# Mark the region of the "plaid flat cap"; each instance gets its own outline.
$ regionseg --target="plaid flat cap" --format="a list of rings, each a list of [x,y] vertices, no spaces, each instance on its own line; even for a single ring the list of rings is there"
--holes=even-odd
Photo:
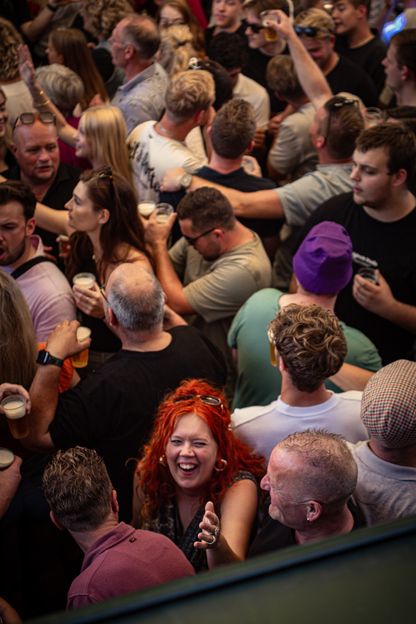
[[[388,448],[396,448],[405,447],[416,442],[416,363],[405,360],[398,360],[383,368],[374,375],[367,384],[363,393],[361,407],[361,417],[370,434]]]

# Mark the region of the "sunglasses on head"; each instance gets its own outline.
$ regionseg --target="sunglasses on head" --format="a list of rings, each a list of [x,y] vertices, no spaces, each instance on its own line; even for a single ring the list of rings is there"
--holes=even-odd
[[[22,125],[31,125],[37,120],[44,124],[52,124],[56,125],[56,118],[54,114],[50,112],[31,113],[29,112],[27,113],[23,113],[17,117],[13,126],[13,130],[14,130],[19,120]]]
[[[212,406],[219,406],[223,409],[223,404],[220,398],[209,395],[187,394],[189,395],[184,395],[173,398],[173,403],[178,403],[183,401],[192,400],[199,398],[204,404]]]
[[[315,38],[318,33],[324,33],[329,36],[333,36],[333,32],[332,32],[326,28],[307,26],[309,27],[294,26],[294,29],[297,35],[299,36],[303,35],[309,38]]]

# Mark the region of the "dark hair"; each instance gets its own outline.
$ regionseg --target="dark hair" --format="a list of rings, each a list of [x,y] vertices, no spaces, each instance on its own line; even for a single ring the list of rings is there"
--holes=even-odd
[[[401,69],[404,65],[413,72],[415,81],[416,79],[416,28],[412,29],[405,29],[393,35],[390,41],[390,45],[395,45],[395,52],[397,63]]]
[[[205,70],[211,73],[213,77],[215,85],[215,100],[213,106],[216,111],[217,111],[228,101],[233,97],[233,83],[228,73],[220,64],[210,60],[200,60],[198,63],[198,69]]]
[[[276,55],[268,63],[266,71],[266,79],[269,87],[276,93],[283,98],[296,99],[300,98],[304,96],[304,92],[299,82],[295,66],[292,58],[288,55]]]
[[[246,50],[242,38],[236,33],[219,32],[216,36],[212,38],[208,48],[208,55],[210,59],[218,63],[227,70],[235,69],[244,67],[248,62],[248,54]]]
[[[269,325],[269,338],[286,366],[293,384],[299,391],[311,393],[318,389],[327,379],[338,372],[342,365],[347,354],[347,343],[341,326],[336,316],[331,312],[316,304],[305,305],[295,304],[290,304],[281,309],[274,320]]]
[[[156,15],[156,23],[159,24],[161,10],[166,6],[171,6],[182,14],[184,20],[184,24],[188,26],[192,34],[193,40],[193,46],[201,57],[205,56],[205,38],[203,29],[199,25],[191,9],[186,0],[164,0],[159,6]]]
[[[144,17],[137,15],[125,17],[122,32],[123,44],[127,43],[133,46],[145,60],[151,60],[158,50],[160,43],[160,37],[158,28],[154,20],[148,16]]]
[[[416,145],[415,136],[412,132],[402,125],[393,122],[375,126],[365,130],[358,137],[356,143],[356,149],[365,154],[368,150],[383,148],[388,155],[388,160],[387,165],[390,174],[397,173],[400,169],[404,169],[407,174],[406,184],[413,176],[415,171],[416,153]]]
[[[30,187],[25,183],[21,181],[8,180],[0,185],[0,205],[2,206],[12,201],[16,201],[21,204],[23,208],[23,212],[26,222],[34,217],[36,205],[36,197]]]
[[[334,108],[333,105],[346,100],[346,98],[339,96],[334,96],[325,103],[324,107],[327,112],[326,119],[320,121],[320,134],[326,138],[328,152],[331,157],[337,159],[345,159],[351,157],[354,151],[355,142],[359,134],[364,128],[364,122],[358,107],[354,105],[346,105]]]
[[[59,449],[45,469],[42,480],[42,491],[56,518],[66,529],[73,531],[88,531],[99,527],[106,520],[111,510],[111,493],[113,488],[103,459],[93,450],[77,446],[64,451]]]
[[[253,139],[256,131],[256,122],[255,113],[252,105],[248,102],[242,99],[236,98],[231,100],[222,106],[214,118],[211,127],[211,139],[213,148],[218,155],[227,159],[235,159],[242,155]]]
[[[235,226],[236,220],[230,203],[226,197],[218,190],[213,188],[203,187],[187,194],[180,202],[177,207],[178,220],[190,219],[195,230],[204,230],[217,227],[226,230],[230,230]]]
[[[251,10],[257,13],[258,17],[262,11],[269,10],[282,10],[286,15],[290,16],[290,8],[289,3],[285,0],[247,0],[244,4],[244,8],[246,11]]]
[[[130,245],[149,257],[144,241],[144,231],[142,223],[138,215],[135,191],[125,178],[108,166],[95,170],[83,172],[80,177],[80,181],[86,184],[88,197],[91,201],[96,212],[105,209],[109,211],[110,216],[107,222],[102,225],[100,235],[100,241],[103,251],[103,255],[97,266],[98,276],[104,275],[108,265],[127,262],[128,250],[120,248],[124,244]],[[92,244],[86,232],[77,231],[70,236],[71,248],[66,273],[69,280],[89,263],[93,252]]]
[[[368,19],[371,7],[371,0],[346,0],[357,10],[360,6],[364,6],[367,10],[367,19]]]

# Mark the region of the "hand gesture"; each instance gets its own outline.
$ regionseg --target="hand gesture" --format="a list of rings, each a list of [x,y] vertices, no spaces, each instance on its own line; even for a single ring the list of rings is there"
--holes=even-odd
[[[150,216],[146,226],[145,233],[145,240],[151,247],[155,247],[158,245],[166,245],[174,222],[176,218],[176,213],[172,213],[166,223],[159,223],[156,221],[155,212],[153,212]]]
[[[29,414],[31,407],[30,398],[28,393],[26,389],[19,385],[15,384],[4,383],[0,385],[0,402],[6,397],[14,394],[18,394],[24,396],[26,400],[26,413]],[[0,413],[4,415],[4,410],[0,407]]]
[[[22,79],[31,91],[36,81],[36,75],[35,70],[32,59],[31,54],[27,45],[19,45],[17,51],[17,59],[19,67],[19,72]]]
[[[57,326],[53,332],[49,336],[46,349],[53,356],[60,359],[65,359],[79,353],[90,346],[91,340],[90,338],[78,343],[77,336],[77,329],[80,325],[78,321],[63,321],[63,323]]]
[[[220,527],[220,522],[218,517],[215,513],[213,504],[210,500],[205,507],[205,513],[202,521],[199,526],[201,528],[202,532],[198,534],[198,539],[202,541],[193,543],[195,548],[206,550],[218,547],[218,542],[221,538]]]

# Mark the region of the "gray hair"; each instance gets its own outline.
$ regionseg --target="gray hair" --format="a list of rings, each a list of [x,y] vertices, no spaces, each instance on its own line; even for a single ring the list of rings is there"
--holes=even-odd
[[[36,70],[36,74],[41,87],[47,96],[61,112],[72,112],[84,95],[84,85],[82,79],[73,71],[64,65],[54,63],[54,64],[40,67]]]
[[[123,274],[116,276],[107,295],[109,304],[117,320],[124,329],[131,331],[148,331],[155,328],[163,322],[164,312],[164,294],[160,283],[153,273],[144,268],[129,264],[123,264],[117,270]]]
[[[302,458],[304,470],[297,475],[296,484],[299,497],[310,500],[315,500],[326,506],[324,512],[338,512],[346,503],[355,490],[357,481],[357,465],[345,441],[342,436],[317,429],[308,429],[302,432],[296,432],[286,437],[278,446],[279,448],[297,455]]]

